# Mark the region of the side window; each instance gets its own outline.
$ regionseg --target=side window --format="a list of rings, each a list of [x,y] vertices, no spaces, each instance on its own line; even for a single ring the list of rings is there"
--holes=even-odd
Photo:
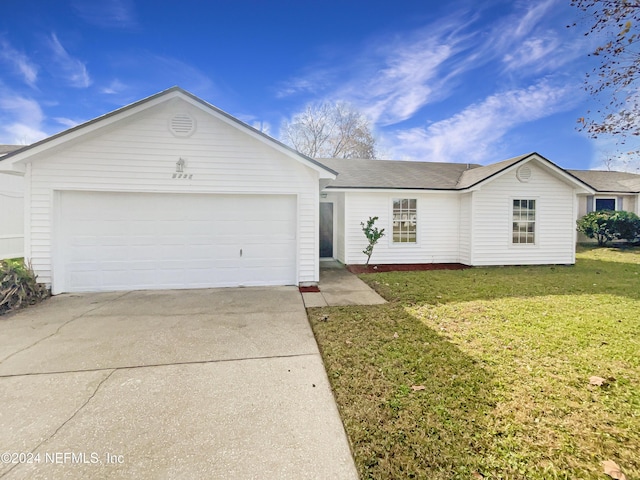
[[[512,213],[512,244],[535,244],[536,216],[536,200],[528,199],[519,199],[513,200]]]
[[[596,198],[595,201],[595,209],[596,211],[605,210],[616,210],[616,199],[614,198]]]
[[[417,239],[417,199],[393,199],[393,243],[416,243]]]

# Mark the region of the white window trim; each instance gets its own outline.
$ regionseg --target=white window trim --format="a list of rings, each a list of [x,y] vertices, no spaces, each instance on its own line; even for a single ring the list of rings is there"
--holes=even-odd
[[[540,224],[540,204],[538,196],[531,196],[526,194],[524,195],[512,196],[509,200],[508,244],[510,248],[515,248],[519,249],[524,248],[537,248],[539,245],[539,236],[540,232],[539,228]],[[535,200],[535,212],[534,241],[533,243],[513,243],[513,200]]]
[[[389,198],[389,246],[393,248],[412,248],[418,246],[420,243],[420,236],[419,232],[420,222],[419,214],[420,208],[420,202],[418,196],[393,196]],[[416,242],[394,242],[393,237],[394,200],[403,200],[416,200]]]
[[[618,211],[618,198],[614,196],[594,196],[593,205],[593,206],[594,211],[597,211],[597,201],[600,200],[613,200],[614,202],[614,210]]]

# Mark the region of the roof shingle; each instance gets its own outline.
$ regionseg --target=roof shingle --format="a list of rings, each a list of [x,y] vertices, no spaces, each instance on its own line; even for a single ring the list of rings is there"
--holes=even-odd
[[[338,172],[338,177],[329,184],[328,188],[360,188],[383,189],[426,189],[445,190],[456,189],[462,173],[470,169],[477,169],[482,166],[475,164],[447,163],[360,159],[318,159],[319,162]]]
[[[631,173],[610,171],[586,170],[566,170],[571,174],[590,186],[597,191],[601,192],[624,193],[640,193],[640,175]]]

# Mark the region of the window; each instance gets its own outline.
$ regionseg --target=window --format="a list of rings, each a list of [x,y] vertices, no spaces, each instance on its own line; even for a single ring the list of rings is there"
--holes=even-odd
[[[528,199],[526,200],[518,199],[520,200],[513,200],[513,219],[512,242],[514,244],[535,244],[536,202],[537,201]]]
[[[596,198],[595,201],[595,209],[596,211],[605,210],[615,210],[616,208],[616,199],[614,198]]]
[[[416,220],[417,218],[416,199],[393,199],[393,243],[416,243]]]

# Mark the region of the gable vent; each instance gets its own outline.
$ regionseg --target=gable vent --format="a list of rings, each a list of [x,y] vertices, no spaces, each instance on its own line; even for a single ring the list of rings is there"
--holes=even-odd
[[[196,128],[196,124],[195,119],[186,113],[178,113],[173,116],[170,120],[169,124],[169,128],[171,132],[174,136],[181,137],[187,137],[191,135],[195,132]]]
[[[524,165],[519,168],[516,173],[516,176],[520,182],[526,183],[527,182],[531,179],[532,173],[531,169],[528,165]]]

